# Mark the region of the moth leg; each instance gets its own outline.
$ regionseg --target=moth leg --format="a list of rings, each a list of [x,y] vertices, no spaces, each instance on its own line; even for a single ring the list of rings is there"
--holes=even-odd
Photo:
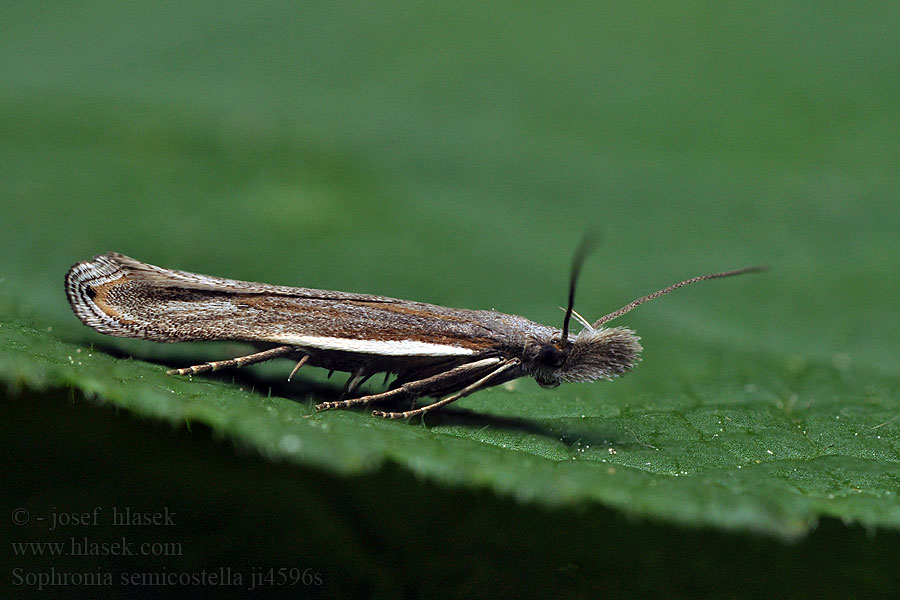
[[[226,360],[217,361],[213,361],[189,367],[167,371],[167,375],[190,375],[218,370],[226,368],[237,367],[253,364],[265,361],[281,356],[297,352],[297,348],[293,346],[280,346],[278,347],[248,355]]]
[[[485,376],[452,395],[433,403],[420,408],[403,412],[386,412],[376,410],[372,412],[373,416],[378,416],[389,419],[404,419],[416,416],[421,415],[427,412],[447,405],[478,390],[495,377],[503,372],[515,367],[521,363],[520,359],[514,358],[501,364],[494,370],[489,373]]]
[[[364,380],[368,378],[371,375],[366,375],[364,370],[360,368],[350,374],[347,381],[345,383],[342,394],[352,394]]]
[[[297,363],[288,377],[287,380],[289,383],[293,377],[298,371],[307,361],[311,355],[305,354]]]
[[[344,400],[325,402],[316,405],[316,410],[319,411],[340,408],[345,408],[361,404],[384,401],[405,394],[415,394],[433,385],[442,383],[460,376],[469,371],[476,370],[489,366],[497,365],[503,359],[492,357],[470,363],[463,364],[444,372],[419,380],[406,383],[394,389],[381,393]]]
[[[344,393],[348,394],[352,394],[363,384],[374,375],[374,372],[366,373],[362,370],[357,370],[350,378],[346,384]]]

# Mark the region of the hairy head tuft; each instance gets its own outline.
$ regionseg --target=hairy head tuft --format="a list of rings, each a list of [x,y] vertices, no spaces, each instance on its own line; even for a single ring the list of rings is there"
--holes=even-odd
[[[568,350],[568,356],[560,371],[560,380],[567,382],[584,382],[599,379],[609,379],[624,374],[633,367],[639,359],[639,355],[642,349],[639,339],[632,330],[622,327],[611,328],[583,329],[575,338]]]

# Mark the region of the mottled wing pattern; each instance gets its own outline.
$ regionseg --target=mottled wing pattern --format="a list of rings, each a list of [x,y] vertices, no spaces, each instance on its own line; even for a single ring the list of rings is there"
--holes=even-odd
[[[87,325],[105,334],[164,342],[207,340],[241,340],[255,342],[268,342],[337,351],[394,356],[462,356],[476,354],[495,346],[497,337],[524,324],[536,325],[522,318],[494,312],[453,309],[422,303],[377,296],[246,282],[160,268],[116,253],[108,253],[73,266],[66,277],[67,295],[76,315]]]

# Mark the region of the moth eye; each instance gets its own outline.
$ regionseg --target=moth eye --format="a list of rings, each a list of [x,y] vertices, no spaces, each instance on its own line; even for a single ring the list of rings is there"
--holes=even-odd
[[[560,351],[553,343],[542,345],[535,360],[545,365],[553,368],[560,367],[565,362],[566,356],[562,351]]]

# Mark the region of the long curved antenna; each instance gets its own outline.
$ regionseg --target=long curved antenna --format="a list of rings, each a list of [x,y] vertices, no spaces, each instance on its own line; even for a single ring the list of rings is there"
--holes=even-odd
[[[596,234],[587,234],[581,242],[574,256],[570,276],[568,303],[563,323],[562,335],[559,344],[560,348],[565,348],[568,344],[568,333],[569,325],[574,309],[574,303],[576,284],[582,267],[586,259],[597,245],[597,238]]]
[[[593,327],[596,328],[607,322],[619,317],[629,312],[641,304],[659,297],[681,287],[704,280],[728,277],[749,273],[766,271],[766,267],[762,266],[756,266],[725,272],[703,275],[691,278],[672,285],[651,294],[644,296],[617,310],[602,317],[593,323]]]

